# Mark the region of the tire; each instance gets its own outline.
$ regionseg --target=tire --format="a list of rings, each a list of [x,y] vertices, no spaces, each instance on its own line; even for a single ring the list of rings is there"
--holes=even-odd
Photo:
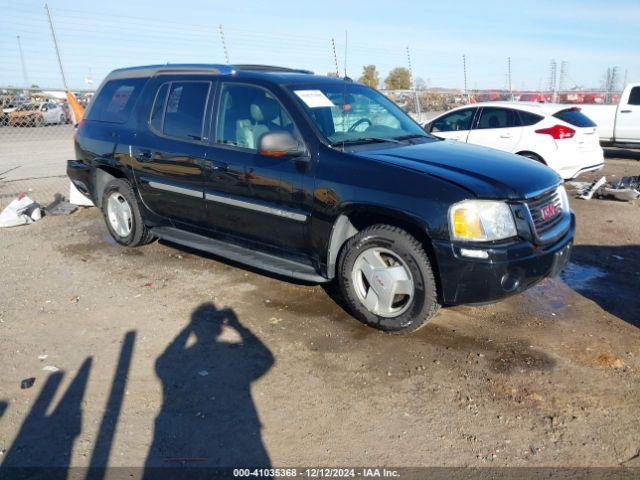
[[[59,118],[59,125],[62,125],[66,123],[66,116],[63,114],[61,114]]]
[[[106,225],[111,235],[115,241],[122,245],[133,247],[144,245],[150,243],[154,238],[144,223],[140,211],[135,194],[129,182],[124,179],[114,179],[107,184],[104,190],[102,198],[102,210]],[[119,211],[120,215],[118,215],[117,208],[109,207],[110,200],[122,206],[123,210]],[[123,214],[127,209],[128,205],[129,214]]]
[[[432,268],[427,255],[421,244],[411,235],[404,230],[390,225],[377,224],[363,230],[349,240],[342,250],[338,264],[338,283],[346,305],[357,319],[368,325],[385,332],[406,333],[414,331],[425,325],[438,312],[437,291]],[[386,295],[394,301],[384,302],[383,296],[394,285],[401,285],[394,279],[398,279],[405,286],[393,288],[392,292],[399,290],[407,290],[407,278],[412,284],[412,294]],[[374,291],[375,305],[372,309],[364,305],[369,298],[372,287],[365,275],[364,270],[369,271],[369,277],[379,285],[373,289],[381,292],[381,297]],[[380,269],[376,272],[388,272],[380,275],[369,270],[372,266]],[[391,308],[383,308],[386,303]]]
[[[33,122],[33,126],[36,127],[41,127],[45,125],[43,117],[36,117]]]

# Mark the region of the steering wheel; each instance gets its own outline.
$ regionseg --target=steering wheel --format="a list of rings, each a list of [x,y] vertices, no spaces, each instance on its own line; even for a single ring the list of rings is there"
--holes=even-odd
[[[355,131],[357,127],[364,123],[368,123],[370,127],[372,125],[372,121],[370,119],[366,118],[362,118],[357,121],[350,127],[349,127],[348,131],[351,132]]]

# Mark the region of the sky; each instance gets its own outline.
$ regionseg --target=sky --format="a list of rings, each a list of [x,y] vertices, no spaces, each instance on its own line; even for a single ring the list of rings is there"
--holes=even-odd
[[[507,87],[507,58],[511,57],[512,85],[514,89],[547,89],[551,59],[566,63],[564,86],[599,87],[607,68],[618,66],[621,80],[640,81],[640,0],[575,0],[501,1],[497,0],[448,2],[392,0],[383,1],[223,0],[111,0],[107,1],[49,0],[68,86],[74,89],[96,87],[110,70],[126,66],[165,63],[227,63],[218,26],[223,28],[230,62],[270,64],[309,69],[321,74],[336,70],[332,44],[334,38],[339,71],[344,72],[346,43],[346,70],[349,77],[358,78],[364,65],[376,64],[382,81],[391,68],[408,66],[407,46],[409,48],[413,73],[432,87],[463,88],[462,54],[466,56],[468,89]],[[43,1],[25,0],[0,0],[0,86],[24,86],[26,82],[45,88],[63,87]],[[17,36],[19,35],[26,67],[26,80],[20,59]]]

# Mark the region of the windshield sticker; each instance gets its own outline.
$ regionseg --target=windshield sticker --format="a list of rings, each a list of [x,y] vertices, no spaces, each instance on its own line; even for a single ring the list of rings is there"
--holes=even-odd
[[[328,107],[333,107],[336,105],[320,90],[296,90],[295,93],[307,106],[311,108]]]

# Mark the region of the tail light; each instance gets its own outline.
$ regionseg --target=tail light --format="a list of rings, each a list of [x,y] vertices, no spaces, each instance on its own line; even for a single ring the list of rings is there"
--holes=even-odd
[[[535,133],[549,135],[556,140],[572,138],[576,132],[572,128],[565,126],[559,125],[555,125],[552,127],[535,130]]]

